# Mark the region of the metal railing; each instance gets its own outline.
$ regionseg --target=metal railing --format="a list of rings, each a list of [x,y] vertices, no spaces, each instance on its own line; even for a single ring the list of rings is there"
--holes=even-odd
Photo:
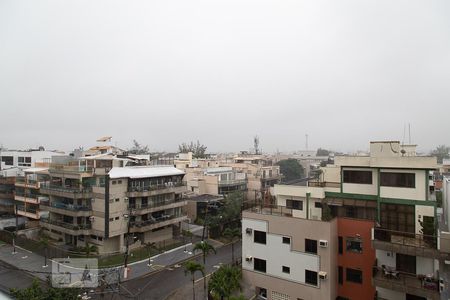
[[[39,221],[46,223],[62,227],[67,229],[74,230],[88,230],[92,228],[91,224],[77,224],[69,223],[61,221],[48,219],[43,218]]]
[[[269,215],[283,216],[292,217],[292,209],[284,206],[271,205],[268,205],[264,206],[255,206],[247,209],[246,211],[247,211],[260,214]]]
[[[41,206],[45,206],[52,207],[65,210],[76,211],[90,211],[92,208],[89,206],[79,205],[62,203],[56,202],[42,201],[40,202]]]
[[[241,179],[237,180],[219,180],[218,183],[219,186],[223,186],[238,185],[242,185],[247,183],[247,180],[245,179]]]
[[[129,208],[136,209],[143,209],[154,208],[163,206],[171,204],[181,202],[186,200],[182,199],[176,199],[168,201],[156,202],[140,203],[131,203],[129,204]]]
[[[183,217],[185,215],[180,214],[178,215],[163,215],[159,217],[152,217],[151,219],[147,220],[130,222],[130,226],[133,227],[144,227],[150,225],[161,223],[172,219]]]
[[[46,183],[41,185],[41,190],[45,190],[45,189],[53,191],[63,192],[70,193],[78,193],[76,194],[83,193],[87,193],[92,192],[92,187],[76,187],[66,186],[56,185],[48,183]]]
[[[74,165],[67,165],[55,164],[51,164],[50,167],[50,172],[54,171],[58,172],[75,173],[90,173],[93,171],[93,167]]]
[[[308,184],[309,187],[325,187],[336,188],[340,188],[341,184],[338,182],[323,182],[313,181],[309,181]]]
[[[36,194],[26,193],[16,190],[15,195],[16,196],[28,198],[37,200],[39,196],[39,195]]]
[[[374,240],[407,246],[423,248],[428,248],[437,249],[437,237],[435,236],[404,232],[391,230],[380,228],[374,228],[374,232],[373,236]]]
[[[131,187],[128,188],[128,192],[145,192],[157,190],[166,189],[177,187],[186,186],[186,183],[184,182],[170,182],[166,184],[155,185],[143,186],[144,187],[139,186]]]

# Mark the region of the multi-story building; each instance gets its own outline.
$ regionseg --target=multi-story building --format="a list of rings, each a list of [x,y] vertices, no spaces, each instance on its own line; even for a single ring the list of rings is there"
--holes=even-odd
[[[22,175],[21,170],[32,167],[43,167],[47,166],[50,162],[52,157],[64,154],[61,152],[44,150],[44,148],[39,148],[41,149],[36,149],[20,151],[12,150],[4,150],[0,151],[0,174],[6,177],[13,176]]]
[[[14,195],[15,181],[15,177],[6,177],[0,176],[0,213],[3,214],[14,214]]]
[[[440,299],[439,281],[444,270],[440,268],[448,258],[449,252],[440,244],[445,244],[445,239],[437,237],[438,219],[434,194],[430,191],[429,172],[436,168],[436,157],[417,157],[413,146],[404,147],[398,142],[371,142],[370,156],[335,156],[334,164],[323,168],[320,181],[310,182],[309,187],[275,186],[275,194],[278,206],[270,208],[259,207],[243,213],[243,260],[244,278],[267,295],[268,299],[369,299]],[[283,237],[290,237],[291,246],[281,251],[279,242],[285,241]],[[265,245],[257,242],[257,235],[267,236]],[[286,262],[279,259],[288,256],[292,259]],[[267,265],[264,273],[260,265]],[[262,232],[255,235],[255,230]]]
[[[29,221],[38,220],[43,216],[47,215],[48,211],[41,211],[39,205],[41,200],[47,199],[40,194],[41,184],[45,184],[49,181],[48,168],[29,168],[24,170],[24,176],[16,177],[15,182],[15,187],[14,198],[16,205],[16,213],[21,216],[27,217]]]
[[[138,247],[147,242],[156,242],[169,239],[180,230],[180,223],[187,218],[180,209],[186,204],[183,198],[185,187],[182,181],[184,172],[171,166],[132,166],[136,161],[128,157],[104,153],[99,155],[60,159],[49,167],[50,183],[41,186],[41,193],[48,195],[48,202],[41,202],[41,208],[50,211],[48,219],[41,219],[41,225],[47,229],[52,238],[58,239],[75,247],[91,243],[97,245],[100,254],[119,252],[124,252],[128,243],[130,249]],[[130,242],[129,233],[134,237]]]

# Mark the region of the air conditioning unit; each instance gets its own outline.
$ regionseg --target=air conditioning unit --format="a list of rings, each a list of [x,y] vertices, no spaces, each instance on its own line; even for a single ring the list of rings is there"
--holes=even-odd
[[[253,231],[251,228],[246,228],[246,234],[250,234],[248,235],[252,234],[252,230]]]
[[[319,246],[323,248],[327,248],[328,246],[328,241],[326,240],[319,240]]]
[[[128,197],[124,197],[124,202],[128,202],[129,200],[129,198]]]
[[[322,281],[323,280],[327,279],[327,272],[321,271],[319,273],[319,277]]]
[[[253,257],[252,256],[248,256],[244,259],[248,262],[252,261]]]

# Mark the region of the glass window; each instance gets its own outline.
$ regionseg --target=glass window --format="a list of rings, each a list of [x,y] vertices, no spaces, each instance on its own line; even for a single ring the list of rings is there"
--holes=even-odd
[[[344,170],[343,173],[344,176],[343,181],[345,183],[370,184],[372,184],[372,171],[362,171],[348,170]]]
[[[338,282],[341,286],[343,283],[343,268],[342,266],[338,266]]]
[[[350,282],[358,283],[362,283],[362,271],[360,270],[353,269],[347,268],[346,271],[346,280]]]
[[[254,241],[255,243],[266,244],[266,232],[258,231],[255,230],[254,233]]]
[[[290,244],[291,240],[289,237],[283,237],[282,240],[283,244]]]
[[[284,266],[282,266],[282,272],[285,273],[290,274],[290,267]]]
[[[338,238],[338,252],[339,254],[343,254],[343,239],[340,235]]]
[[[258,259],[259,258],[254,258],[254,269],[255,271],[264,272],[265,274],[266,270],[266,260]]]
[[[362,253],[362,240],[359,238],[347,237],[346,240],[346,250],[350,252]]]
[[[286,207],[292,209],[303,210],[303,201],[295,200],[286,200]]]
[[[305,252],[317,254],[317,240],[305,239]]]
[[[380,176],[380,185],[383,186],[396,187],[415,188],[415,174],[413,173],[400,173],[382,172]]]
[[[13,164],[13,156],[2,156],[1,161],[5,163],[5,165],[7,165],[12,166]]]
[[[317,272],[308,270],[305,270],[305,282],[309,284],[317,286],[318,283]]]

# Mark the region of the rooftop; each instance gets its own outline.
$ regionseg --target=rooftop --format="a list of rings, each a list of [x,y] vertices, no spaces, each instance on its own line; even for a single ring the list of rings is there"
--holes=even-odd
[[[109,173],[110,178],[114,179],[117,178],[130,178],[134,179],[143,178],[160,177],[167,176],[182,175],[186,174],[182,171],[172,166],[134,166],[132,167],[113,167]]]

